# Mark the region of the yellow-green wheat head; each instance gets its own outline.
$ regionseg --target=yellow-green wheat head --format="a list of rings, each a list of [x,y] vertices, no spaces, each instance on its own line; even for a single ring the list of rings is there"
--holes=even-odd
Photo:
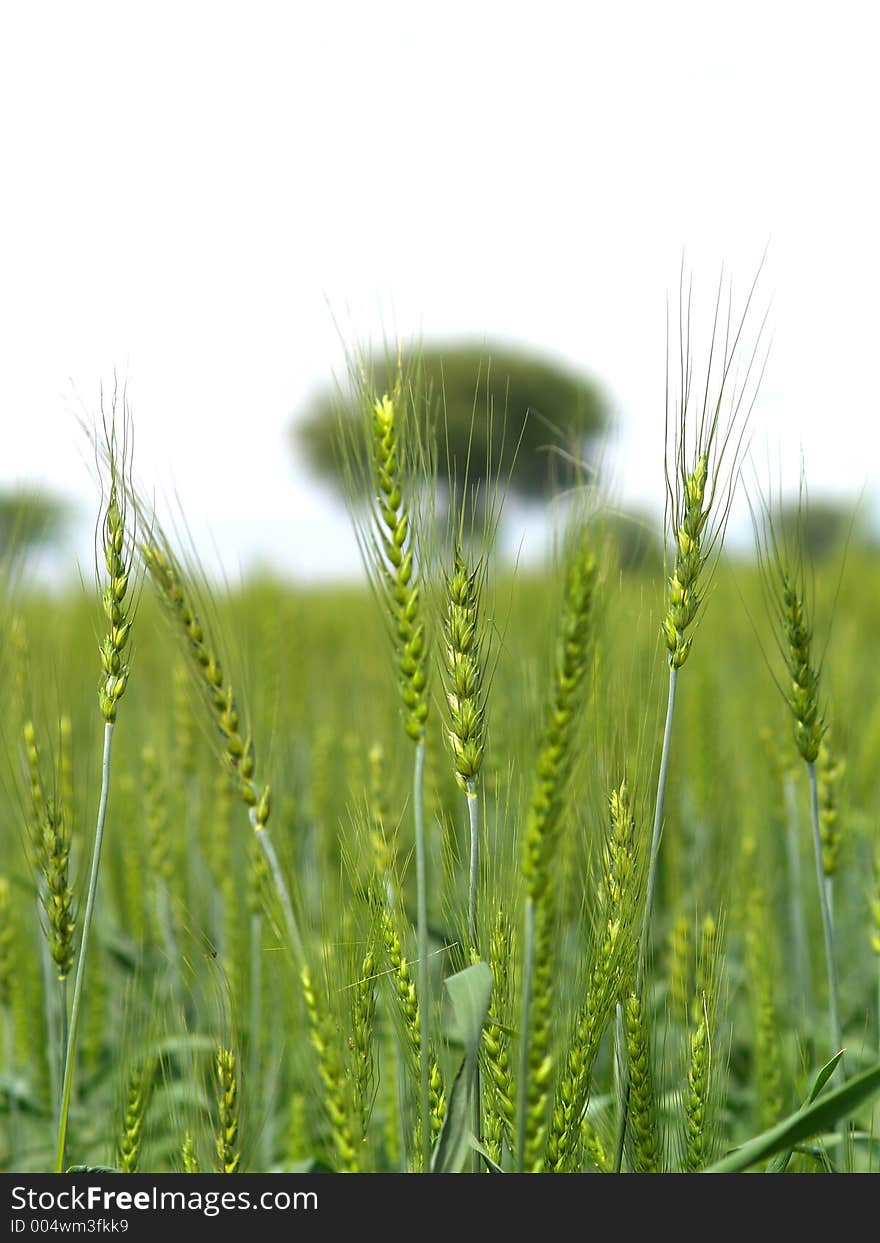
[[[806,488],[802,479],[797,518],[793,526],[784,520],[780,500],[760,494],[758,502],[751,507],[763,593],[773,631],[773,639],[785,671],[774,678],[792,717],[795,746],[802,759],[810,765],[817,761],[827,727],[820,691],[821,659],[817,654],[814,633],[814,610],[811,572],[808,566],[803,535],[803,523],[807,510]]]
[[[830,734],[826,732],[819,749],[817,767],[819,808],[819,823],[824,876],[830,878],[838,872],[843,841],[842,824],[840,809],[840,786],[845,773],[846,764],[844,758],[832,748]]]
[[[42,821],[42,847],[41,856],[44,884],[42,892],[49,949],[59,980],[64,980],[70,974],[74,959],[74,935],[76,924],[74,908],[74,895],[69,880],[69,861],[71,842],[69,829],[58,805],[50,800],[45,804]]]
[[[126,690],[130,671],[128,652],[132,618],[132,607],[130,598],[131,546],[127,525],[129,518],[124,477],[119,474],[126,459],[118,460],[114,434],[110,431],[107,454],[110,477],[109,494],[102,525],[101,540],[106,576],[102,602],[108,625],[108,630],[100,646],[101,680],[99,686],[99,704],[102,715],[108,724],[115,723],[118,705]]]
[[[240,1162],[239,1131],[239,1099],[237,1059],[234,1051],[221,1046],[217,1051],[215,1059],[215,1070],[217,1101],[217,1115],[218,1127],[215,1144],[218,1161],[218,1172],[225,1174],[237,1173]]]
[[[787,700],[795,725],[795,740],[799,753],[809,763],[815,762],[818,757],[826,726],[820,709],[819,690],[820,669],[813,656],[813,635],[812,624],[808,614],[805,593],[793,575],[783,571],[781,582],[781,592],[784,633],[786,644],[785,656],[788,675]]]
[[[586,677],[597,577],[597,560],[585,536],[574,542],[569,554],[552,695],[548,710],[532,788],[532,796],[526,823],[523,868],[529,898],[537,902],[545,891],[550,879],[550,865],[560,826],[561,812],[567,778],[573,759],[576,714],[581,705],[581,690]]]
[[[708,477],[708,454],[704,451],[699,457],[693,470],[682,479],[683,507],[674,529],[676,550],[673,571],[668,580],[668,603],[662,626],[667,648],[670,667],[678,669],[685,663],[692,643],[689,631],[697,616],[700,604],[699,582],[705,559],[703,539],[709,512],[706,503],[706,488]]]
[[[446,698],[449,716],[447,732],[454,763],[457,782],[465,792],[476,781],[482,764],[484,751],[485,715],[479,608],[482,566],[470,567],[459,547],[454,556],[452,571],[447,577],[444,657],[445,661]]]
[[[692,288],[680,287],[678,371],[676,389],[672,389],[672,368],[667,363],[666,430],[666,526],[674,551],[672,567],[667,579],[666,609],[660,625],[671,669],[678,670],[686,663],[693,643],[694,629],[705,601],[707,581],[722,546],[741,463],[745,435],[764,367],[757,364],[764,324],[759,326],[750,354],[741,361],[745,332],[757,281],[757,274],[738,320],[733,320],[732,290],[719,280],[704,380],[697,386],[694,379],[691,318]],[[721,310],[724,292],[728,292],[726,311]]]
[[[374,510],[374,527],[371,543],[391,621],[398,662],[399,686],[403,706],[406,732],[416,742],[423,740],[428,711],[428,656],[425,629],[414,561],[415,553],[410,508],[405,492],[406,483],[401,460],[401,438],[405,399],[402,380],[399,375],[393,391],[372,399],[370,411],[370,441]]]
[[[260,788],[255,782],[255,756],[252,736],[242,725],[238,703],[230,681],[218,655],[216,647],[196,610],[194,589],[164,536],[153,534],[141,546],[141,556],[162,603],[176,625],[183,640],[199,687],[208,704],[222,741],[224,760],[236,779],[237,792],[249,809],[256,831],[265,828],[272,808],[269,787]]]

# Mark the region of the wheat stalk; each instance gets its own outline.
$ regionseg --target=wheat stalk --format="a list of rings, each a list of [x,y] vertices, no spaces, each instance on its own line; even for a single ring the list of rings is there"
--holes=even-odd
[[[828,993],[828,1017],[831,1055],[843,1049],[831,892],[826,864],[836,867],[836,829],[826,817],[827,849],[823,841],[823,826],[817,765],[828,725],[820,693],[821,661],[815,654],[813,610],[803,544],[802,524],[807,503],[802,481],[796,530],[793,536],[782,528],[767,499],[761,497],[760,506],[752,509],[762,583],[775,631],[774,638],[785,665],[785,679],[777,683],[792,717],[795,746],[807,768],[810,791],[811,822],[819,903],[822,923]],[[842,1060],[834,1072],[838,1077],[844,1073]]]
[[[125,692],[129,678],[128,645],[132,622],[132,607],[130,599],[131,551],[133,533],[129,530],[124,476],[120,472],[126,468],[126,445],[123,441],[121,459],[118,453],[115,427],[105,428],[109,476],[109,493],[101,530],[106,577],[102,601],[109,628],[100,647],[101,678],[98,693],[99,708],[105,723],[99,804],[89,880],[65,1051],[65,1060],[58,1128],[56,1172],[61,1173],[64,1167],[67,1127],[74,1072],[79,1018],[89,937],[97,893],[99,870],[109,797],[112,742],[119,704]]]
[[[550,1029],[552,997],[552,939],[555,914],[551,883],[551,867],[561,831],[564,795],[573,758],[575,729],[583,698],[597,574],[596,560],[583,532],[578,532],[569,550],[554,681],[535,773],[525,831],[523,870],[526,888],[516,1122],[516,1161],[518,1171],[535,1170],[541,1160],[546,1132],[546,1112],[552,1068]]]
[[[16,1062],[15,1035],[15,1021],[12,1004],[14,988],[14,930],[12,914],[11,887],[7,876],[0,874],[0,1014],[3,1024],[3,1046],[5,1061],[5,1072],[11,1085],[14,1078]],[[11,1088],[8,1094],[9,1124],[9,1168],[15,1170],[18,1158],[18,1105],[16,1093]]]
[[[602,1038],[623,991],[633,965],[634,941],[632,934],[633,917],[637,909],[639,878],[636,855],[636,828],[627,785],[623,781],[609,797],[609,828],[603,854],[603,891],[599,930],[593,949],[585,996],[577,1011],[556,1090],[547,1146],[547,1162],[550,1169],[559,1172],[571,1171],[582,1137],[581,1126],[589,1100],[594,1069]]]
[[[405,732],[415,745],[412,788],[416,866],[417,974],[421,1011],[426,1017],[431,1015],[429,956],[427,849],[425,822],[425,743],[428,712],[428,646],[417,569],[412,510],[402,444],[406,420],[404,376],[399,366],[394,387],[380,396],[367,395],[370,511],[368,527],[358,529],[367,568],[387,611],[398,670],[398,684]],[[431,1072],[427,1042],[423,1042],[420,1055],[419,1078],[421,1167],[429,1170],[432,1139],[430,1123]],[[368,384],[362,383],[362,393],[368,394]]]

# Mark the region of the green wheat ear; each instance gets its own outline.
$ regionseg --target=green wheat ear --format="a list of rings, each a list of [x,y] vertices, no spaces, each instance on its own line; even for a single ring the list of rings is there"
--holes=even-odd
[[[69,859],[71,844],[69,829],[58,807],[52,800],[44,805],[41,856],[44,883],[43,888],[43,899],[49,948],[59,980],[63,981],[69,976],[74,962],[74,935],[76,924],[74,909],[74,894],[69,882]]]
[[[718,286],[703,393],[694,393],[690,336],[691,289],[686,289],[682,270],[679,331],[681,373],[674,394],[669,385],[669,348],[667,343],[666,454],[667,530],[674,543],[674,563],[667,581],[667,604],[661,627],[671,671],[681,670],[691,651],[694,627],[705,603],[705,584],[721,552],[742,461],[744,439],[763,375],[763,366],[757,363],[765,324],[759,326],[751,353],[737,372],[738,358],[760,273],[759,267],[738,321],[733,321],[729,302],[726,318],[722,315],[723,279]]]
[[[29,720],[24,723],[23,730],[25,757],[29,782],[29,808],[28,823],[29,839],[28,843],[31,866],[39,872],[43,866],[43,828],[45,797],[41,772],[40,757],[35,728],[33,722]]]
[[[692,958],[693,949],[691,921],[685,915],[679,915],[670,929],[668,947],[668,982],[673,1015],[680,1023],[686,1023],[691,996]]]
[[[642,1173],[659,1173],[663,1167],[662,1145],[653,1061],[651,1022],[639,997],[633,992],[624,1004],[624,1014],[630,1090],[629,1114],[630,1142],[634,1171]]]
[[[683,501],[674,532],[676,550],[673,572],[668,581],[668,607],[661,626],[666,642],[671,669],[680,669],[688,658],[692,641],[688,633],[696,619],[701,602],[699,590],[700,578],[705,562],[704,536],[710,510],[706,502],[706,490],[708,478],[708,453],[705,449],[700,454],[692,471],[683,478]]]
[[[288,942],[298,965],[304,961],[304,943],[290,895],[268,827],[272,804],[270,788],[256,784],[254,744],[250,735],[242,726],[238,702],[208,632],[200,620],[195,607],[192,590],[165,537],[154,533],[141,544],[141,555],[163,605],[176,624],[185,644],[197,681],[222,740],[224,760],[235,780],[239,795],[248,810],[249,820],[265,854],[284,919]]]
[[[112,454],[110,459],[111,475],[110,493],[104,520],[103,543],[107,580],[102,600],[103,606],[109,625],[108,632],[100,648],[102,678],[99,688],[99,701],[101,712],[108,723],[115,723],[118,705],[124,694],[129,680],[129,666],[127,652],[132,623],[130,605],[128,601],[131,566],[130,545],[127,540],[124,493],[116,476],[116,470]]]
[[[236,777],[239,795],[255,816],[257,827],[266,826],[270,807],[268,789],[260,789],[254,781],[255,763],[253,742],[248,733],[242,730],[239,706],[232,687],[209,636],[200,620],[182,570],[167,544],[158,537],[152,536],[140,546],[143,561],[163,603],[180,628],[198,681],[223,741],[225,762]]]
[[[568,777],[573,761],[574,735],[588,663],[587,658],[592,629],[597,573],[596,557],[583,537],[578,546],[573,549],[567,564],[565,588],[551,701],[546,714],[544,732],[539,751],[525,831],[523,871],[530,900],[537,902],[543,897],[550,881],[550,866],[562,827],[561,811]]]
[[[691,1005],[690,1026],[687,1043],[687,1069],[684,1110],[683,1167],[686,1172],[698,1172],[710,1164],[716,1154],[719,1127],[718,1112],[719,1099],[720,1055],[717,1036],[722,956],[720,921],[708,915],[702,923],[694,994]]]
[[[99,648],[101,669],[98,702],[104,723],[101,787],[93,850],[71,1006],[64,1041],[64,1069],[57,1132],[56,1173],[65,1169],[66,1139],[75,1068],[80,1011],[91,924],[95,905],[110,789],[112,744],[118,707],[127,687],[129,676],[128,651],[133,612],[130,596],[132,552],[135,542],[135,516],[129,512],[130,414],[123,395],[121,445],[116,423],[117,400],[114,392],[112,411],[104,420],[103,458],[109,478],[108,498],[100,529],[106,574],[102,602],[108,626],[105,637]],[[62,1005],[62,1019],[67,1019],[66,995]]]
[[[571,1173],[576,1167],[583,1140],[582,1124],[590,1098],[601,1041],[634,968],[637,949],[636,928],[641,882],[636,851],[636,823],[625,781],[612,791],[608,801],[609,823],[603,847],[601,901],[597,933],[592,946],[584,1000],[579,1005],[557,1083],[546,1157],[550,1170]]]
[[[512,1073],[509,1011],[511,1006],[513,929],[503,909],[499,906],[491,935],[489,960],[493,981],[492,1002],[489,1016],[483,1031],[483,1078],[486,1098],[485,1140],[490,1155],[497,1165],[502,1165],[505,1149],[512,1152],[515,1109]]]
[[[367,1142],[375,1082],[375,1026],[377,975],[377,959],[373,945],[369,944],[359,967],[351,1011],[351,1040],[350,1045],[355,1116],[360,1122],[360,1141],[362,1145]]]
[[[471,568],[460,546],[455,551],[451,572],[446,576],[446,606],[444,624],[444,674],[448,720],[447,733],[457,782],[466,797],[470,845],[469,850],[467,926],[467,941],[472,954],[478,955],[479,935],[479,895],[481,840],[477,784],[482,766],[485,746],[485,698],[481,610],[480,603],[484,567],[482,562]],[[480,1078],[478,1069],[474,1094],[474,1130],[479,1136],[482,1132]]]
[[[811,821],[820,913],[822,923],[828,998],[829,1056],[843,1048],[843,1033],[840,1011],[832,879],[839,847],[835,787],[839,776],[826,749],[824,766],[819,761],[828,726],[820,697],[821,660],[815,653],[813,613],[803,527],[807,506],[806,487],[802,477],[796,528],[792,536],[772,504],[763,494],[752,510],[761,580],[774,629],[774,639],[785,663],[785,676],[776,682],[788,706],[794,725],[794,739],[798,752],[806,764],[811,794]],[[835,1069],[838,1076],[844,1073],[843,1062]]]
[[[317,1058],[319,1076],[324,1089],[324,1104],[339,1172],[354,1173],[359,1172],[363,1134],[362,1102],[356,1098],[357,1085],[346,1072],[343,1044],[328,1005],[326,996],[315,987],[311,974],[307,966],[301,968],[300,981],[308,1017],[310,1042]]]
[[[423,740],[428,712],[428,653],[418,584],[415,578],[414,554],[410,508],[404,495],[399,443],[403,384],[399,376],[393,393],[373,400],[371,408],[371,440],[375,503],[375,549],[378,553],[386,603],[390,613],[398,659],[399,683],[406,732],[416,742]]]
[[[432,1013],[429,965],[428,896],[428,852],[425,812],[426,723],[428,716],[429,649],[419,575],[424,572],[425,547],[416,541],[413,498],[414,490],[430,483],[431,472],[413,413],[414,398],[399,360],[392,389],[377,396],[366,375],[358,377],[359,398],[365,414],[364,441],[343,436],[343,455],[358,540],[370,581],[383,607],[394,651],[405,732],[414,744],[412,801],[416,868],[417,975],[420,1004],[426,1019]],[[434,1076],[425,1039],[422,1044],[419,1073],[420,1168],[429,1170],[432,1143],[431,1106]],[[365,517],[358,500],[365,492],[370,501]]]
[[[184,1174],[198,1174],[200,1170],[193,1137],[190,1132],[186,1132],[181,1145],[181,1161]]]
[[[797,528],[793,534],[782,521],[780,500],[758,492],[757,502],[750,500],[760,578],[768,613],[773,627],[773,638],[784,668],[784,674],[775,680],[791,716],[796,750],[808,765],[816,763],[827,726],[820,693],[821,662],[816,653],[814,630],[814,608],[809,570],[806,562],[801,530],[807,503],[802,483]]]
[[[553,1076],[552,1023],[555,972],[554,951],[556,913],[552,882],[563,821],[565,795],[573,762],[578,713],[583,706],[590,643],[593,631],[597,562],[584,529],[575,531],[567,551],[564,591],[551,693],[536,765],[525,828],[522,869],[526,888],[520,1018],[515,1153],[519,1172],[541,1172],[544,1164],[548,1122],[547,1115]]]
[[[217,1172],[224,1174],[238,1173],[241,1157],[239,1135],[239,1099],[238,1064],[234,1050],[221,1046],[217,1051],[214,1064],[216,1091],[218,1128],[215,1145],[218,1161]]]
[[[128,1077],[126,1091],[122,1134],[119,1146],[120,1167],[123,1172],[131,1174],[139,1172],[143,1126],[152,1089],[153,1066],[148,1062],[146,1065],[133,1067]]]
[[[795,725],[795,740],[799,753],[808,764],[817,761],[826,726],[819,704],[819,669],[812,655],[813,634],[803,585],[791,571],[783,570],[780,585],[787,669],[790,680],[787,701]]]
[[[817,768],[820,835],[822,847],[822,863],[826,879],[833,877],[838,871],[843,838],[839,804],[839,787],[845,773],[846,761],[832,750],[830,733],[826,732],[819,749]]]
[[[446,696],[449,718],[447,732],[458,784],[465,793],[471,793],[482,766],[485,742],[484,677],[480,612],[481,564],[471,568],[459,547],[454,554],[452,569],[446,580],[445,657]]]

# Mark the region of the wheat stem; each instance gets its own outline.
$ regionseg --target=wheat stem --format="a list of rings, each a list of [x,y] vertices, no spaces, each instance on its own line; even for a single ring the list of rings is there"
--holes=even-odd
[[[823,846],[820,823],[818,785],[816,762],[808,762],[814,850],[823,932],[828,990],[828,1014],[832,1054],[844,1049],[839,1007],[839,994],[835,953],[835,945],[830,878],[826,877],[823,860]],[[850,1151],[849,1128],[845,1119],[839,1126],[844,1145],[845,1158],[849,1163]],[[834,1079],[844,1078],[842,1058],[834,1072]]]
[[[430,1096],[430,1054],[428,1033],[431,1010],[430,989],[427,889],[427,855],[424,816],[424,785],[425,743],[422,738],[415,746],[413,789],[416,863],[417,910],[417,973],[419,1004],[423,1027],[419,1056],[420,1126],[420,1138],[423,1173],[430,1170],[431,1141]]]
[[[815,762],[809,762],[808,769],[810,784],[812,828],[825,953],[829,998],[829,1024],[832,1054],[843,1048],[841,1024],[839,1013],[838,986],[835,956],[833,919],[823,866],[822,849],[819,821],[818,787]]]
[[[472,780],[467,783],[467,803],[470,839],[469,862],[468,915],[468,932],[469,948],[477,952],[478,928],[478,896],[480,849],[479,830],[479,807],[475,782]]]
[[[478,896],[480,853],[479,826],[479,807],[475,780],[468,780],[466,798],[468,811],[470,840],[469,864],[468,915],[468,931],[469,949],[473,955],[478,955]],[[482,1141],[482,1115],[480,1073],[479,1063],[475,1069],[472,1109],[473,1115],[473,1131],[475,1138]],[[476,1173],[480,1170],[480,1155],[475,1151],[472,1158],[472,1171]]]
[[[671,747],[678,669],[671,665],[669,673],[668,699],[651,841],[646,894],[637,968],[637,993],[641,995],[650,941],[650,925],[657,881],[660,845],[662,832],[663,815]]]
[[[68,1035],[65,1048],[65,1060],[58,1128],[55,1173],[63,1173],[69,1110],[71,1097],[82,991],[89,936],[97,891],[97,883],[109,795],[112,742],[114,727],[113,721],[105,721],[102,763],[102,778],[94,844],[80,948],[75,977]]]
[[[56,978],[49,946],[45,938],[41,938],[40,947],[40,963],[43,987],[43,1004],[47,1046],[49,1050],[48,1056],[51,1109],[60,1108],[61,1090],[61,1071],[66,1050],[66,1046],[60,1044],[56,992],[54,985]],[[38,902],[37,919],[41,918],[42,899],[44,880],[40,878],[40,895]],[[62,1049],[60,1059],[53,1056],[56,1048]]]
[[[255,808],[250,808],[251,823],[257,832],[258,839],[268,864],[274,887],[280,903],[287,933],[298,966],[302,966],[305,961],[304,944],[274,844],[266,828],[259,824]]]
[[[667,709],[662,747],[650,851],[646,895],[636,972],[636,997],[642,1002],[644,979],[650,942],[650,925],[657,880],[664,807],[670,756],[678,671],[676,666],[670,662]],[[631,1093],[631,1084],[627,1073],[621,1097],[615,1148],[615,1172],[621,1172]],[[621,1012],[614,1032],[618,1055],[623,1051],[622,1037],[624,1033]]]
[[[250,1027],[249,1074],[251,1099],[261,1105],[260,1076],[260,1036],[262,1024],[262,954],[261,950],[262,928],[262,917],[258,911],[253,911],[250,918],[250,956],[251,960],[250,985]]]
[[[529,1033],[533,988],[535,951],[536,901],[532,898],[527,898],[525,908],[523,954],[523,975],[521,1001],[521,1015],[519,1039],[518,1080],[516,1115],[515,1148],[516,1172],[524,1173],[527,1118],[527,1086],[530,1060]]]
[[[786,820],[786,831],[785,835],[789,876],[789,920],[794,962],[794,986],[801,989],[804,1015],[808,1020],[812,1011],[810,981],[808,939],[802,895],[801,857],[800,853],[798,811],[794,778],[788,774],[784,780],[784,797]]]
[[[60,1037],[58,1053],[58,1064],[60,1068],[60,1075],[63,1079],[64,1062],[68,1043],[69,1035],[68,988],[68,976],[59,979],[59,1004],[60,1026]]]
[[[2,1011],[4,1030],[5,1058],[5,1070],[8,1078],[9,1144],[8,1169],[13,1172],[17,1169],[19,1128],[18,1121],[18,1104],[15,1080],[16,1045],[14,1019],[11,1005],[3,1004]]]
[[[614,1050],[615,1094],[619,1104],[615,1138],[613,1172],[617,1174],[622,1171],[626,1136],[630,1089],[626,1061],[626,1040],[622,1002],[617,1002],[615,1011]]]

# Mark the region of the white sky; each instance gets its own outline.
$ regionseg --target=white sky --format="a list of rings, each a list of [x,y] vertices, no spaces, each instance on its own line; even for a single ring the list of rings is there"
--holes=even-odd
[[[772,308],[773,352],[755,418],[756,445],[796,467],[802,447],[814,491],[880,492],[880,440],[875,359],[880,341],[877,28],[872,4],[694,3],[318,3],[31,3],[4,6],[0,27],[0,396],[3,424],[0,482],[42,482],[81,502],[86,548],[96,504],[76,416],[116,370],[129,381],[139,478],[178,492],[200,545],[213,538],[228,569],[266,559],[303,575],[354,567],[358,559],[346,518],[327,492],[307,480],[289,452],[288,422],[314,387],[344,364],[344,343],[390,335],[503,337],[548,350],[592,372],[605,384],[622,424],[614,471],[625,501],[661,505],[665,307],[684,250],[708,305],[722,260],[744,291],[769,240],[770,252],[758,298]]]

